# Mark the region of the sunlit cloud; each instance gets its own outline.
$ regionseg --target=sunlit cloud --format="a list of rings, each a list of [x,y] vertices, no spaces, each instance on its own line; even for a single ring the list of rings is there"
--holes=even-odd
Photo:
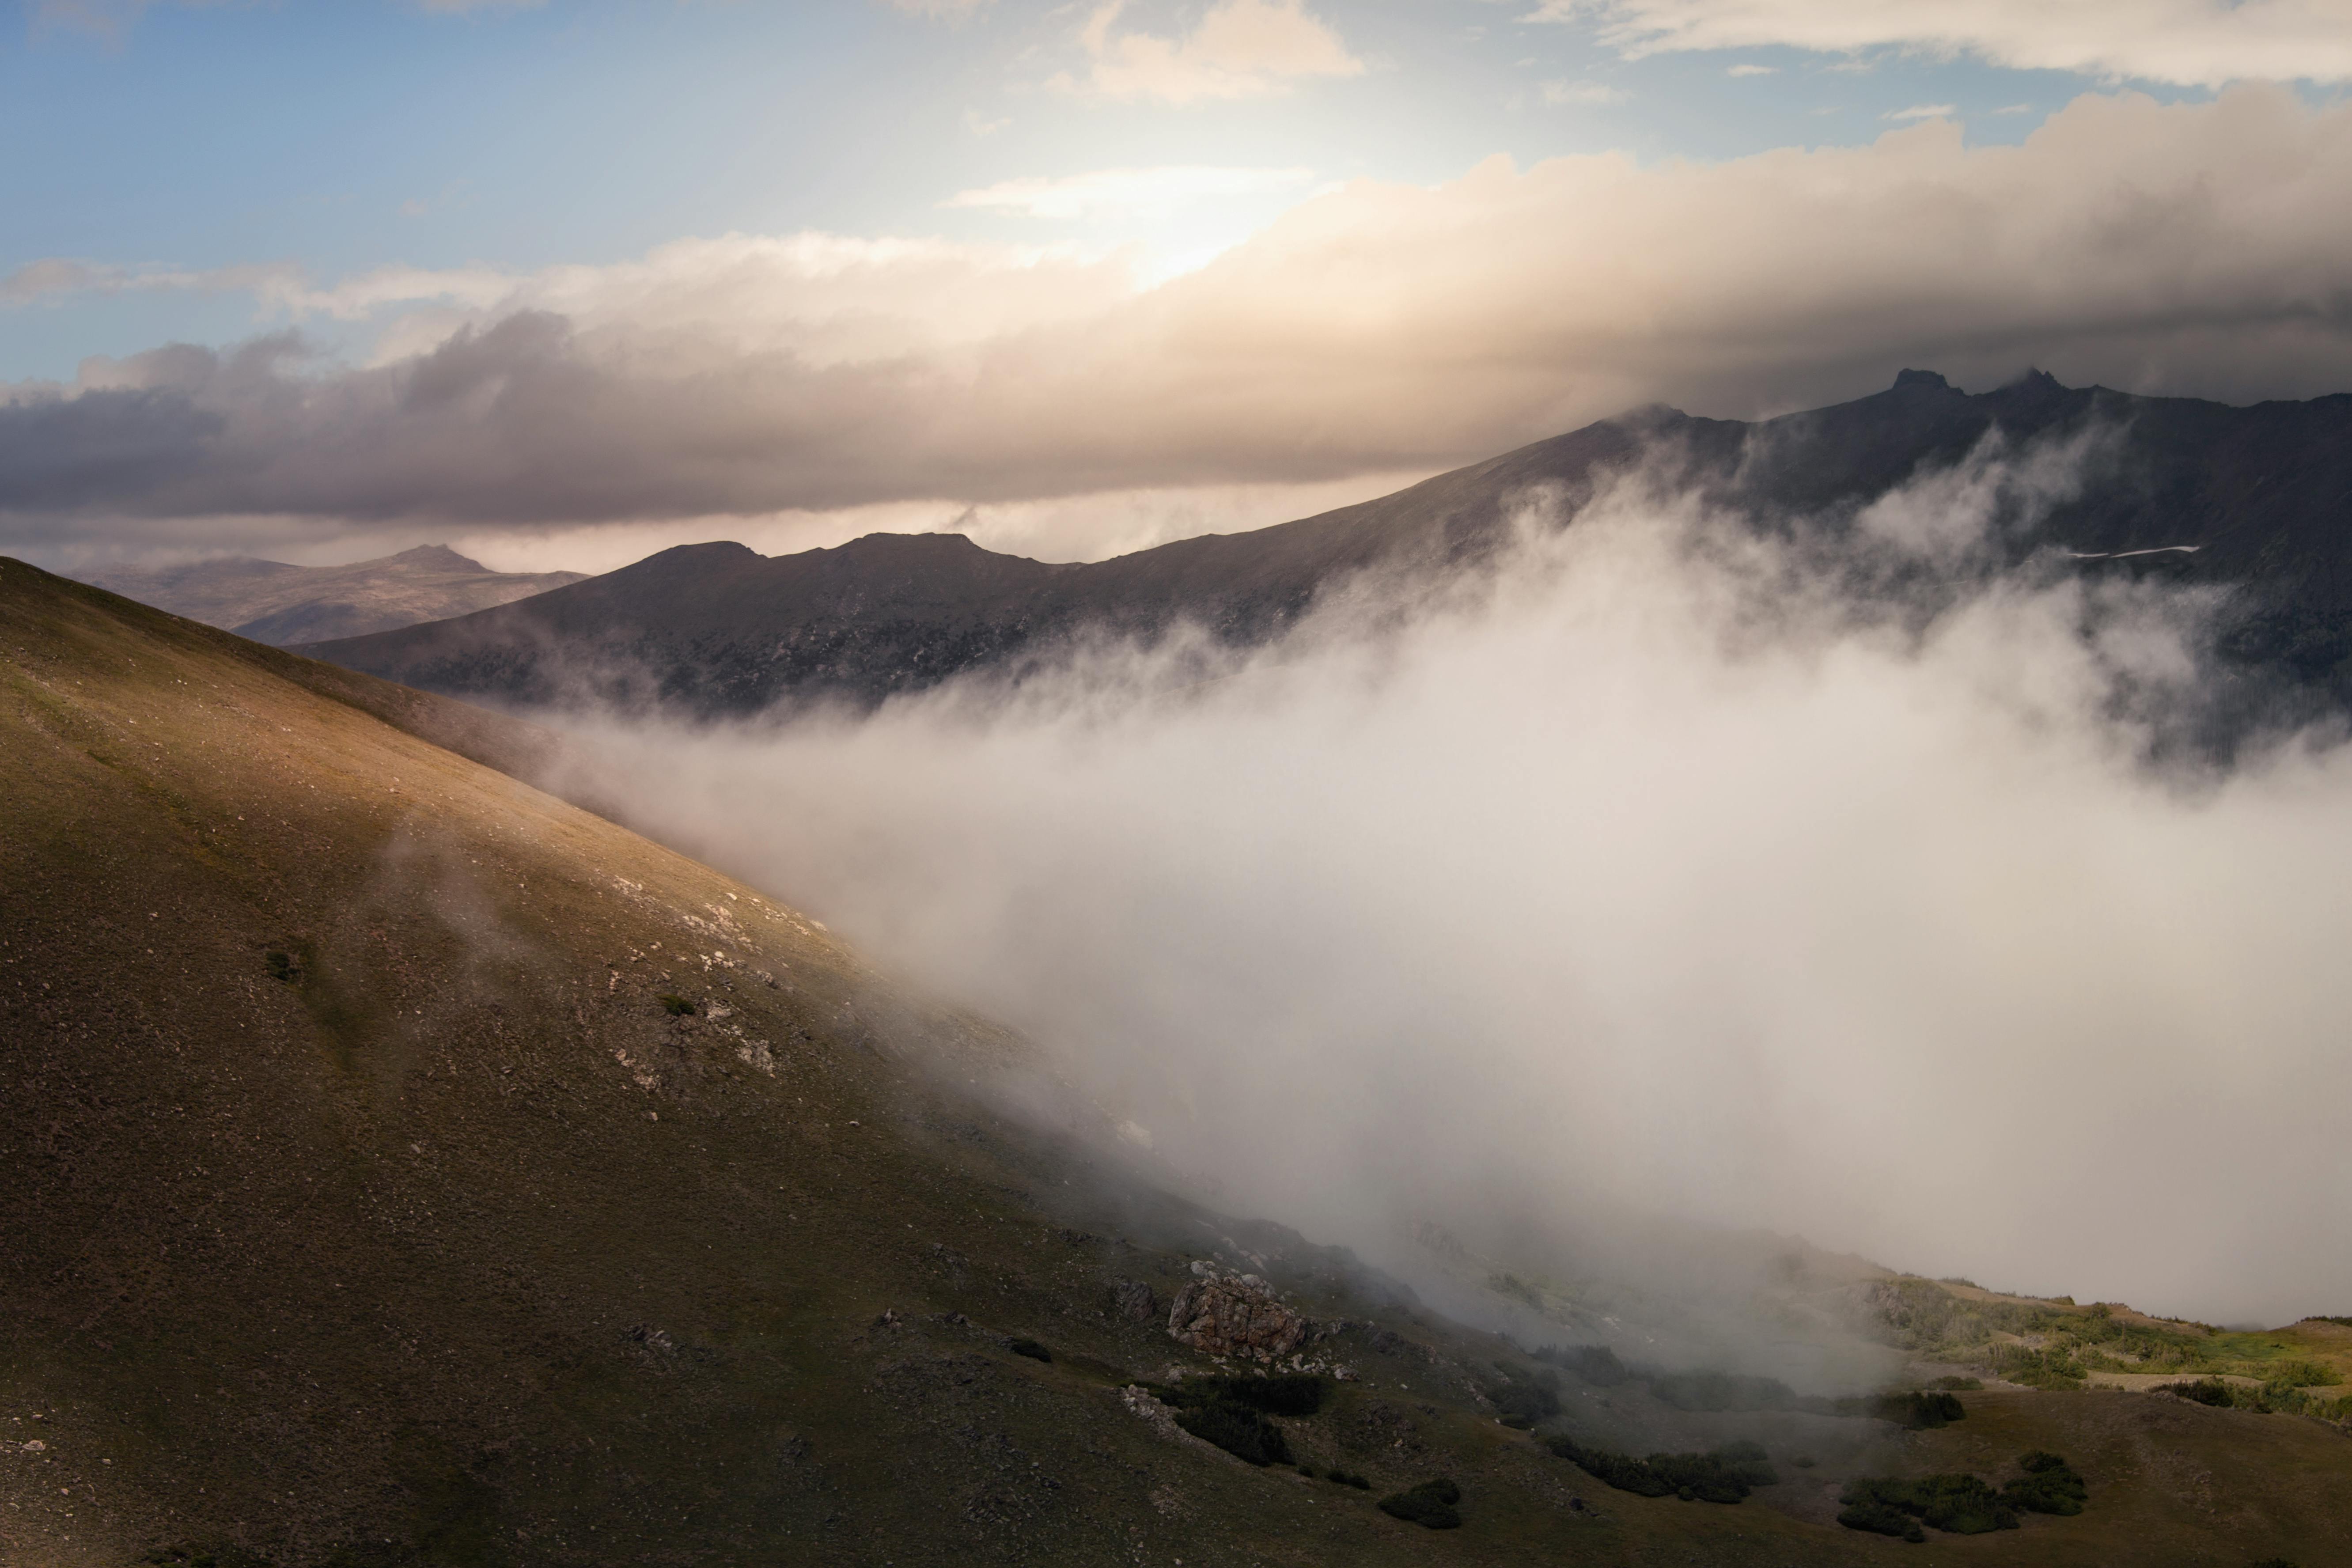
[[[1888,47],[1942,57],[1970,55],[1997,65],[2209,87],[2245,79],[2352,81],[2352,32],[2339,0],[1539,0],[1527,20],[1598,25],[1602,40],[1633,58],[1664,52],[1783,47],[1841,54]]]
[[[1904,121],[1952,117],[1957,112],[1956,105],[1948,104],[1916,105],[1886,112],[1882,118]]]
[[[487,531],[949,500],[982,504],[1191,485],[1297,483],[1463,462],[1655,400],[1720,416],[1774,412],[1877,389],[1902,365],[1927,365],[1979,386],[2036,363],[2071,383],[2245,399],[2337,392],[2352,375],[2342,260],[2352,249],[2352,105],[2312,106],[2286,89],[2245,85],[2194,104],[2087,94],[2013,145],[1971,146],[1956,121],[1920,121],[1860,147],[1791,149],[1708,163],[1591,154],[1518,168],[1498,158],[1435,186],[1360,181],[1299,201],[1208,264],[1155,285],[1138,255],[805,234],[682,240],[625,263],[533,271],[385,269],[327,282],[269,279],[289,317],[381,321],[373,355],[354,369],[281,337],[227,352],[183,346],[91,361],[77,381],[0,388],[0,524],[16,542],[111,531],[129,540],[194,515],[340,517],[361,528],[434,517]],[[989,195],[993,210],[1081,212],[1128,187],[1038,183]]]
[[[1057,178],[1026,177],[959,193],[941,205],[950,208],[1004,210],[1039,218],[1072,219],[1107,213],[1160,216],[1199,201],[1299,189],[1312,183],[1314,171],[1303,168],[1275,169],[1202,166],[1106,170]]]
[[[1082,79],[1066,73],[1054,79],[1054,86],[1112,99],[1150,99],[1172,103],[1262,96],[1280,91],[1299,79],[1357,77],[1366,68],[1330,26],[1305,9],[1303,0],[1216,0],[1190,32],[1175,37],[1118,29],[1129,0],[1111,0],[1093,11],[1079,34],[1090,64]]]

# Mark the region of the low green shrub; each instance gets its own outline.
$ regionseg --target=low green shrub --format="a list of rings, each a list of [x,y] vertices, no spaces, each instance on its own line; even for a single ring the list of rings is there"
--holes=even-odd
[[[2003,1485],[2000,1494],[2003,1501],[2021,1510],[2063,1516],[2081,1514],[2088,1496],[2086,1484],[2062,1456],[2038,1449],[2023,1456],[2019,1462],[2024,1475]]]
[[[1929,1386],[1934,1389],[1950,1392],[1967,1392],[1980,1391],[1984,1385],[1981,1379],[1973,1376],[1957,1375],[1948,1375],[1935,1380]]]
[[[1899,1510],[1872,1501],[1864,1501],[1845,1506],[1837,1517],[1838,1523],[1849,1529],[1900,1538],[1914,1543],[1923,1542],[1927,1538],[1920,1524],[1908,1514]]]
[[[1937,1429],[1965,1417],[1965,1406],[1952,1393],[1942,1391],[1920,1391],[1880,1396],[1871,1403],[1869,1414],[1877,1418],[1887,1420],[1911,1430]]]
[[[1265,1418],[1270,1415],[1305,1416],[1320,1411],[1330,1382],[1314,1374],[1276,1376],[1196,1378],[1173,1385],[1146,1384],[1139,1386],[1176,1412],[1176,1421],[1181,1428],[1255,1465],[1293,1462],[1283,1432]]]
[[[269,951],[265,955],[266,967],[272,978],[289,984],[299,983],[302,976],[302,970],[292,955],[283,951]]]
[[[2191,1382],[2187,1381],[2159,1386],[2156,1391],[2181,1399],[2216,1407],[2228,1407],[2234,1403],[2231,1386],[2218,1376]]]
[[[1875,1517],[1878,1510],[1890,1510],[1947,1533],[1973,1534],[2018,1528],[2014,1510],[1992,1487],[1973,1474],[1940,1474],[1911,1479],[1876,1478],[1860,1479],[1849,1484],[1839,1500],[1846,1509],[1862,1510]],[[1857,1524],[1851,1528],[1877,1529],[1875,1525]]]
[[[1551,1346],[1534,1352],[1535,1359],[1568,1371],[1587,1384],[1601,1387],[1612,1387],[1624,1383],[1632,1374],[1610,1346],[1594,1344],[1564,1347]]]
[[[1610,1450],[1583,1447],[1563,1434],[1546,1439],[1549,1449],[1611,1487],[1644,1497],[1679,1496],[1685,1500],[1738,1504],[1756,1487],[1776,1484],[1778,1478],[1760,1446],[1750,1442],[1734,1443],[1709,1453],[1654,1453],[1642,1459]]]
[[[1175,1420],[1180,1428],[1260,1468],[1276,1463],[1290,1463],[1293,1459],[1282,1431],[1256,1411],[1245,1405],[1222,1400],[1176,1412]]]
[[[1054,1359],[1050,1349],[1041,1342],[1032,1338],[1017,1337],[1009,1341],[1007,1347],[1013,1353],[1049,1364]]]
[[[2338,1385],[2344,1382],[2342,1374],[2330,1365],[2307,1360],[2291,1360],[2274,1363],[2266,1370],[2265,1384],[2293,1389]]]
[[[1329,1481],[1361,1490],[1369,1490],[1370,1484],[1368,1479],[1359,1474],[1334,1468],[1327,1472],[1326,1477]]]
[[[1459,1487],[1451,1480],[1440,1477],[1379,1500],[1378,1507],[1391,1516],[1433,1530],[1456,1529],[1463,1523],[1456,1506],[1462,1498]]]
[[[1777,1379],[1710,1371],[1650,1374],[1647,1380],[1652,1392],[1660,1401],[1677,1409],[1695,1413],[1743,1412],[1799,1408],[1802,1403],[1792,1388]]]
[[[1320,1411],[1330,1386],[1329,1380],[1313,1374],[1286,1374],[1274,1376],[1187,1380],[1182,1388],[1202,1391],[1211,1397],[1233,1401],[1268,1415],[1303,1416],[1314,1415]]]
[[[669,1016],[676,1016],[690,1015],[695,1012],[695,1004],[684,996],[673,994],[662,994],[657,997]]]
[[[1524,1429],[1560,1414],[1562,1408],[1553,1374],[1544,1373],[1541,1380],[1523,1380],[1486,1391],[1505,1424]]]
[[[2023,1346],[2003,1345],[1995,1347],[1991,1357],[1995,1372],[2007,1380],[2032,1388],[2063,1391],[2079,1390],[2084,1386],[2084,1369],[2063,1350],[2053,1348],[2038,1350]]]

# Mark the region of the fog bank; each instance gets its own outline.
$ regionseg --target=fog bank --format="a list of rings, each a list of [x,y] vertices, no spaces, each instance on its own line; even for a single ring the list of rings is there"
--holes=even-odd
[[[2137,710],[2190,678],[2204,603],[2052,573],[2005,580],[1927,612],[1864,614],[1827,591],[1809,551],[1726,533],[1677,500],[1626,490],[1559,532],[1542,525],[1496,577],[1451,587],[1358,584],[1276,647],[1243,658],[1192,646],[1096,651],[1013,692],[977,681],[848,717],[686,733],[603,731],[643,826],[813,910],[887,966],[1031,1033],[1176,1166],[1213,1179],[1225,1202],[1360,1245],[1480,1204],[1559,1212],[1620,1205],[1702,1222],[1768,1227],[1930,1275],[2231,1321],[2352,1310],[2352,1169],[2341,1153],[2352,1068],[2340,1041],[2352,1004],[2352,752],[2284,743],[2221,775],[2156,769]],[[1837,549],[1866,571],[1966,558],[1971,539],[2065,486],[2067,462],[2050,456],[1947,475],[1879,505]]]

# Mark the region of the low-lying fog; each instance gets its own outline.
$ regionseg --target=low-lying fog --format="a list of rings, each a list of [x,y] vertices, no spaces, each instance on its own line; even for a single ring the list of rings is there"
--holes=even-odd
[[[1801,551],[1730,542],[1684,503],[1626,489],[1559,533],[1543,524],[1496,576],[1453,592],[1359,590],[1269,651],[1221,663],[1197,647],[1097,653],[1012,694],[977,681],[850,718],[688,732],[605,730],[643,825],[814,911],[885,964],[1031,1033],[1178,1166],[1213,1178],[1225,1203],[1360,1245],[1464,1204],[1611,1205],[1790,1233],[1914,1271],[2234,1322],[2352,1310],[2352,752],[2282,744],[2223,774],[2150,765],[2145,730],[2116,713],[2186,676],[2200,605],[2158,592],[2014,575],[1927,618],[1861,616],[1817,588]],[[2063,453],[1980,464],[1881,503],[1842,549],[1873,569],[1964,557],[1997,519],[2065,488]]]

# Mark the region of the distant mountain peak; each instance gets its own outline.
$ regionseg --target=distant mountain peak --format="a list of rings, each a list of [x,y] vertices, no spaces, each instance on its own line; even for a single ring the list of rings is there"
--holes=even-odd
[[[435,543],[417,546],[385,558],[389,562],[422,567],[486,573],[490,570],[479,563],[459,553],[445,544]]]
[[[1899,372],[1893,384],[1893,390],[1900,390],[1908,386],[1916,386],[1938,390],[1953,390],[1946,377],[1935,371],[1907,368]]]

